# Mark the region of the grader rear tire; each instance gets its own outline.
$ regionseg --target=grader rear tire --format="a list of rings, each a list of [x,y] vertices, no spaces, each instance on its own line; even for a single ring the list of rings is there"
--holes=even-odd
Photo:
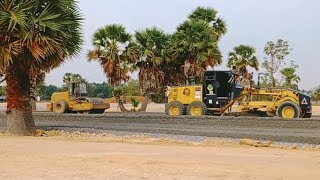
[[[192,102],[187,108],[188,115],[194,116],[198,116],[207,115],[207,109],[206,105],[202,102],[196,101],[197,102]]]
[[[288,119],[296,118],[300,118],[301,113],[301,109],[296,103],[289,101],[285,102],[284,102],[278,107],[277,112],[277,116]]]
[[[174,102],[170,102],[169,104],[166,104],[165,111],[167,115],[175,116],[179,116],[184,114],[185,110],[185,109],[184,105],[180,102],[176,101],[172,101]]]
[[[56,113],[61,113],[59,114],[66,113],[68,111],[69,107],[68,108],[68,104],[67,102],[63,100],[59,100],[58,102],[54,103],[53,107],[53,111]]]

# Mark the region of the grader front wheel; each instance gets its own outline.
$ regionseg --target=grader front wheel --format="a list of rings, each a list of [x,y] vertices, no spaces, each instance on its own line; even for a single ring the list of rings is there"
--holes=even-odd
[[[281,117],[288,119],[296,118],[300,118],[301,112],[301,111],[300,107],[296,104],[292,102],[288,101],[289,102],[285,102],[280,105],[277,110],[277,114],[280,118]]]
[[[167,115],[175,116],[179,116],[184,114],[185,108],[184,110],[184,105],[181,103],[177,101],[173,101],[166,105],[165,111]]]

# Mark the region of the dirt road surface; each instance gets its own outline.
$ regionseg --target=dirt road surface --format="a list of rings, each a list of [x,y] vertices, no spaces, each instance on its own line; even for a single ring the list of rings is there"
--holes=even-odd
[[[0,137],[0,179],[88,179],[206,179],[319,179],[320,173],[320,151],[312,150],[301,150],[270,148],[258,148],[236,145],[217,145],[201,146],[181,145],[173,143],[143,144],[139,143],[115,142],[109,140],[97,142],[97,139],[90,139],[82,140],[62,138],[32,138]]]
[[[194,117],[188,116],[174,117],[153,113],[106,113],[102,115],[60,114],[48,113],[34,113],[34,118],[38,128],[48,130],[62,130],[72,132],[78,131],[82,132],[99,133],[107,133],[111,132],[119,135],[123,134],[134,133],[134,134],[147,133],[157,136],[161,135],[168,136],[178,135],[183,136],[187,136],[188,140],[193,139],[197,141],[199,137],[204,138],[218,137],[227,138],[246,138],[271,141],[295,143],[304,143],[320,145],[320,119],[306,120],[288,120],[269,118],[245,117],[210,117],[212,116]],[[6,127],[6,115],[0,112],[0,130],[4,131]]]
[[[164,113],[165,105],[166,104],[163,104],[149,103],[147,108],[147,112],[153,112]],[[47,106],[48,102],[44,102],[40,103],[37,103],[37,111],[47,111]],[[116,103],[111,103],[110,105],[110,109],[106,110],[106,112],[121,112]],[[319,104],[315,105],[314,105],[312,110],[314,116],[319,116],[320,118],[320,108]],[[6,109],[6,103],[0,103],[0,111],[5,111]],[[132,109],[132,105],[128,104],[125,104],[125,107],[128,109]]]

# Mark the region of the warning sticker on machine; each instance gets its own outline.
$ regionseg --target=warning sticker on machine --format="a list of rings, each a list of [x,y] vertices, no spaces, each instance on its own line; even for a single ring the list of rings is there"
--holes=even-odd
[[[309,103],[307,102],[306,97],[305,99],[304,97],[301,103],[301,104],[306,105]]]

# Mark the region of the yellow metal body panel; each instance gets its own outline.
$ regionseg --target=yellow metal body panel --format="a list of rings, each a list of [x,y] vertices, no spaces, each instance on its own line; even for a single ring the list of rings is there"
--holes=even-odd
[[[67,92],[56,92],[52,94],[50,103],[49,103],[47,107],[48,111],[53,111],[53,104],[59,101],[60,100],[65,100],[68,104],[69,100],[69,93]]]
[[[186,105],[190,104],[195,101],[199,101],[202,102],[203,100],[203,95],[202,90],[203,92],[203,86],[201,85],[193,85],[189,86],[183,86],[175,87],[177,86],[171,87],[169,96],[168,97],[168,102],[177,101],[181,102],[181,103]]]
[[[51,98],[51,103],[53,103],[53,104],[59,101],[60,100],[65,100],[67,103],[69,100],[69,93],[67,92],[57,92],[53,93],[53,94]]]
[[[69,106],[70,109],[76,111],[83,111],[92,110],[94,108],[92,103],[88,103],[87,101],[79,101],[72,99],[74,100],[71,100],[68,102]]]
[[[295,103],[299,106],[299,97],[297,92],[292,90],[286,89],[276,89],[263,88],[259,89],[256,89],[252,90],[246,94],[246,95],[242,100],[237,108],[238,113],[239,112],[258,109],[263,110],[270,112],[276,112],[276,111],[281,104],[286,101],[290,101]]]

